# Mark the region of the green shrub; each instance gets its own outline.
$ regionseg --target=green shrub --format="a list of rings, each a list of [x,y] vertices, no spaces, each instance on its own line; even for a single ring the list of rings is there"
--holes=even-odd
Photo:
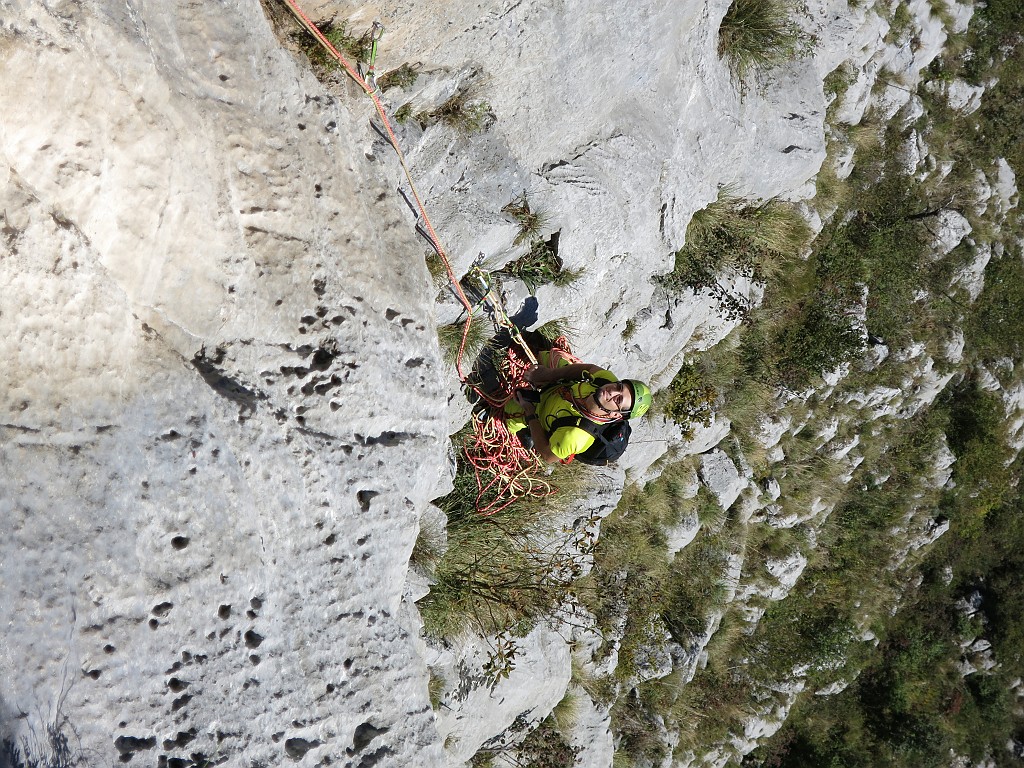
[[[745,299],[727,290],[720,282],[722,277],[738,275],[762,282],[779,273],[788,261],[799,255],[808,242],[810,228],[792,205],[773,200],[757,205],[749,205],[724,188],[716,201],[694,214],[687,229],[686,244],[676,252],[673,271],[656,279],[669,292],[678,292],[688,289],[709,294],[717,300],[720,310],[729,317],[740,319],[746,318],[750,310]]]
[[[668,586],[668,593],[663,616],[666,625],[674,640],[685,648],[690,645],[707,630],[709,619],[713,612],[723,606],[728,588],[727,579],[729,559],[729,547],[721,535],[709,534],[702,530],[693,542],[678,554],[674,563],[673,576]]]
[[[550,483],[558,492],[544,498],[521,498],[490,516],[481,516],[476,509],[479,490],[474,472],[460,453],[453,491],[434,502],[448,515],[448,549],[433,568],[434,586],[419,603],[428,635],[445,639],[469,631],[490,634],[512,631],[513,635],[527,630],[540,617],[553,617],[580,575],[584,555],[592,545],[589,522],[584,521],[579,529],[563,530],[557,516],[577,499],[586,471],[571,465],[556,468]],[[454,438],[459,445],[464,432]]]
[[[692,436],[694,423],[707,427],[714,417],[713,407],[718,393],[708,381],[704,373],[696,364],[686,363],[678,371],[668,388],[668,396],[664,406],[664,414],[682,427],[684,439]]]
[[[983,528],[983,520],[992,510],[1003,504],[1011,490],[1011,476],[1006,463],[1013,457],[1007,445],[1006,414],[1000,396],[980,389],[975,382],[969,381],[950,393],[947,399],[950,416],[947,431],[949,446],[957,459],[953,467],[954,488],[950,492],[956,501],[951,505],[955,512],[954,520],[961,536],[967,537],[979,534]]]
[[[411,102],[402,105],[394,112],[394,120],[400,124],[404,124],[413,118],[413,110]]]
[[[337,51],[355,62],[368,62],[372,43],[370,30],[359,36],[351,35],[346,22],[337,22],[333,19],[315,25]],[[315,40],[306,30],[302,29],[294,34],[294,38],[306,54],[313,68],[322,74],[341,67],[340,63]]]
[[[1010,250],[1000,259],[989,264],[986,270],[984,288],[966,321],[964,328],[965,337],[973,356],[982,361],[990,363],[1006,356],[1019,363],[1024,359],[1024,267],[1019,250],[1015,248]]]
[[[530,732],[522,742],[515,747],[516,756],[515,765],[521,768],[562,768],[573,765],[581,748],[572,746],[556,725],[552,718],[548,718]]]
[[[562,287],[570,285],[582,276],[583,270],[566,269],[552,244],[552,240],[546,241],[538,239],[532,242],[531,249],[525,254],[501,269],[499,273],[522,280],[533,294],[539,286],[549,284]],[[557,243],[557,232],[553,241]]]

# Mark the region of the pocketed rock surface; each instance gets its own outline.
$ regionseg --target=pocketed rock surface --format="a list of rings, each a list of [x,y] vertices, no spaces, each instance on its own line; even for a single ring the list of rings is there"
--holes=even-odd
[[[96,764],[201,764],[204,759],[231,765],[441,765],[441,753],[412,622],[400,600],[420,514],[443,483],[447,432],[427,273],[403,213],[360,148],[366,132],[275,39],[259,6],[249,2],[164,4],[4,3],[0,42],[4,73],[0,135],[0,357],[0,511],[4,532],[0,548],[0,735],[45,755],[47,723],[66,727],[74,750]]]

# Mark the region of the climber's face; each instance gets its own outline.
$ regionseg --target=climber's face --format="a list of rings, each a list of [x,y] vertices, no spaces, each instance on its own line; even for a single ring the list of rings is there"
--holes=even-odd
[[[629,387],[621,382],[613,382],[601,386],[594,394],[597,405],[603,410],[609,413],[625,414],[629,412],[633,404],[633,398]]]

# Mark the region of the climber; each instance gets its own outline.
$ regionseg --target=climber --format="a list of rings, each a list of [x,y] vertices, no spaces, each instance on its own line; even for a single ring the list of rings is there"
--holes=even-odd
[[[519,390],[504,408],[506,424],[510,432],[517,433],[528,430],[529,440],[520,439],[526,444],[532,441],[532,447],[546,463],[571,461],[575,457],[586,463],[603,464],[618,458],[628,441],[629,429],[626,420],[642,416],[650,407],[652,400],[649,388],[637,380],[620,380],[609,371],[592,364],[570,362],[559,355],[554,366],[549,365],[549,353],[543,352],[540,356],[542,364],[529,368],[524,378],[535,390]]]

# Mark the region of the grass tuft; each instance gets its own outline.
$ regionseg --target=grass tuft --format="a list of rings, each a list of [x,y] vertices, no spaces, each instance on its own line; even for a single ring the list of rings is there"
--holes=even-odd
[[[494,122],[495,116],[488,102],[473,97],[468,89],[460,89],[439,106],[431,110],[420,113],[417,117],[424,126],[439,122],[463,134],[473,134],[483,132]]]
[[[549,341],[553,341],[563,335],[571,344],[578,333],[578,329],[568,317],[559,317],[551,320],[538,327],[537,331]]]
[[[418,78],[421,65],[417,64],[411,65],[407,62],[396,68],[388,71],[377,78],[377,82],[378,86],[382,92],[394,88],[407,88],[412,86]]]
[[[474,318],[469,324],[468,333],[466,329],[466,322],[448,324],[438,328],[438,338],[444,360],[448,363],[454,365],[457,359],[464,332],[466,337],[463,359],[474,360],[484,348],[493,335],[493,329],[490,323],[481,318]]]
[[[753,73],[765,72],[801,55],[804,44],[803,36],[793,19],[791,6],[784,0],[733,0],[721,23],[719,30],[719,55],[727,60],[734,73],[741,81]]]
[[[519,227],[519,232],[513,240],[513,245],[518,245],[540,239],[545,229],[549,226],[550,220],[548,214],[531,206],[525,191],[502,208],[502,212],[518,223]]]

